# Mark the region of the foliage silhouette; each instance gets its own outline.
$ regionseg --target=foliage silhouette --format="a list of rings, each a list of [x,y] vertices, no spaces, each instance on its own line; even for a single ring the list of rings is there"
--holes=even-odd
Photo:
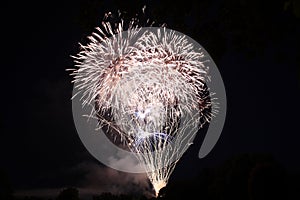
[[[11,186],[10,182],[7,175],[4,171],[0,170],[0,199],[3,200],[11,200],[13,197],[13,190]]]
[[[79,200],[79,193],[78,189],[74,188],[67,188],[63,190],[62,190],[59,194],[56,200]]]

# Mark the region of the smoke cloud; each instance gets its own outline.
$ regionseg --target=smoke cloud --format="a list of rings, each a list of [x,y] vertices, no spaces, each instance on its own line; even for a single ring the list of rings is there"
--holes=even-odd
[[[91,196],[95,195],[99,195],[105,192],[109,192],[116,195],[120,194],[143,195],[147,197],[152,197],[154,193],[151,185],[145,173],[128,173],[116,170],[105,166],[97,161],[84,161],[68,169],[65,169],[66,173],[76,175],[79,179],[72,184],[59,188],[42,188],[26,190],[19,190],[15,192],[15,196],[23,197],[26,196],[31,196],[53,198],[57,197],[60,192],[64,189],[68,187],[74,187],[79,190],[79,194],[82,199],[91,199]],[[108,159],[115,165],[125,165],[134,169],[140,168],[139,164],[137,163],[129,157],[125,157],[121,158],[112,157]],[[82,176],[77,176],[79,174]]]
[[[153,192],[151,188],[151,185],[145,173],[129,173],[123,172],[104,166],[100,163],[94,162],[88,161],[90,162],[83,162],[74,167],[73,170],[84,174],[82,179],[79,183],[79,187],[82,192],[88,193],[96,195],[105,192],[109,192],[115,194],[139,194],[147,196],[152,196]],[[109,160],[114,163],[114,166],[120,165],[129,167],[133,169],[138,169],[140,168],[139,164],[134,161],[129,157],[125,157],[118,159],[112,156]]]

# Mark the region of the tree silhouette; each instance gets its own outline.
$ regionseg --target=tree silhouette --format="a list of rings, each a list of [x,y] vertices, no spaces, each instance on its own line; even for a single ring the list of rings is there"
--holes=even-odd
[[[10,182],[7,175],[4,171],[0,170],[0,199],[3,200],[12,200],[13,198],[13,190],[11,186]]]
[[[111,192],[105,192],[101,194],[96,196],[93,196],[93,200],[146,200],[148,199],[144,196],[139,196],[141,195],[135,196],[137,195],[132,195],[126,194],[128,195],[122,194],[118,195],[110,193]]]
[[[286,186],[284,174],[283,170],[277,165],[273,163],[269,162],[260,162],[262,163],[257,163],[252,169],[251,168],[248,185],[249,183],[249,196],[251,200],[255,200],[274,199],[272,200],[281,199],[286,199],[285,192],[286,194]]]
[[[262,154],[240,154],[225,161],[217,167],[211,168],[206,168],[201,170],[198,176],[193,179],[175,182],[171,182],[164,190],[165,196],[160,198],[169,200],[174,199],[185,199],[190,196],[196,196],[204,200],[239,200],[243,199],[252,200],[259,200],[263,199],[266,200],[287,199],[287,183],[286,181],[287,175],[284,168],[270,155]]]
[[[59,193],[59,194],[57,198],[57,200],[79,200],[79,193],[78,189],[74,188],[67,188],[63,190]]]

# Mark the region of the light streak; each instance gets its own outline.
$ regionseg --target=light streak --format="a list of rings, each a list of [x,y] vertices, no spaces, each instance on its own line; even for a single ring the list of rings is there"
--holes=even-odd
[[[97,116],[99,120],[99,127],[107,126],[113,129],[130,150],[136,154],[139,161],[145,168],[157,196],[160,189],[166,186],[169,178],[179,159],[185,151],[192,143],[193,139],[199,128],[211,120],[217,112],[213,99],[205,83],[209,81],[207,61],[202,49],[195,49],[184,35],[178,35],[176,31],[171,31],[164,28],[153,28],[145,29],[137,26],[134,20],[130,22],[128,30],[123,30],[123,20],[113,26],[110,22],[103,22],[101,27],[89,37],[90,41],[87,45],[81,45],[81,51],[75,56],[76,68],[71,71],[79,93],[75,95],[81,95],[82,106],[93,106],[93,112],[88,116]]]

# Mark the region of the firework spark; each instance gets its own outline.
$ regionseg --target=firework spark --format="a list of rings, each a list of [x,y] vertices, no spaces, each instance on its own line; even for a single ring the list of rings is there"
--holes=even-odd
[[[209,80],[208,72],[209,68],[204,64],[208,61],[201,49],[195,49],[193,45],[184,35],[180,35],[175,31],[164,28],[141,28],[132,21],[127,30],[123,30],[123,20],[113,26],[110,22],[103,22],[101,27],[89,37],[90,41],[87,45],[81,45],[81,51],[74,57],[77,68],[73,70],[72,74],[81,98],[83,106],[93,106],[93,112],[89,114],[90,117],[97,116],[100,128],[106,126],[114,130],[114,134],[135,154],[145,169],[157,196],[160,189],[166,186],[169,178],[179,159],[190,145],[199,128],[210,120],[217,112],[205,82]]]

